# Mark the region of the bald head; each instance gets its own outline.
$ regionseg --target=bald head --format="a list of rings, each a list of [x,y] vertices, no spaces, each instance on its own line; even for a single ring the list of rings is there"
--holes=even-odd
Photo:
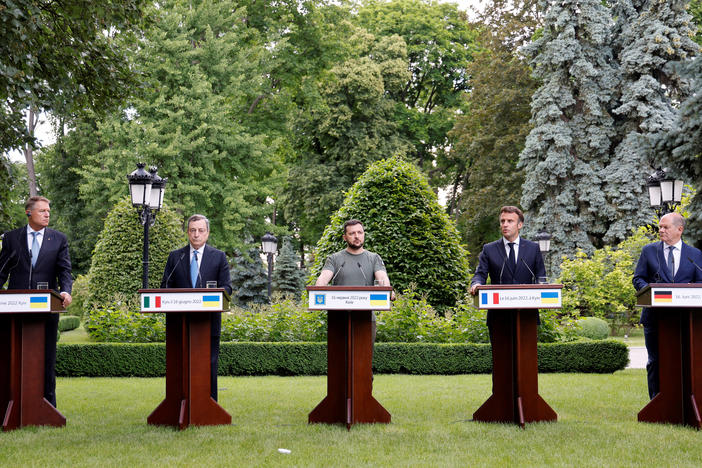
[[[668,245],[674,245],[680,240],[684,229],[685,221],[683,216],[676,212],[675,212],[664,215],[659,222],[659,235],[661,240]]]

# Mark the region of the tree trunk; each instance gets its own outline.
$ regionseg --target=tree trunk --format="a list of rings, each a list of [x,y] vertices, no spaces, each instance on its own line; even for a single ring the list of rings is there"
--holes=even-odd
[[[37,195],[37,185],[33,157],[33,147],[29,144],[25,144],[24,150],[23,150],[26,162],[26,166],[28,175],[29,195],[31,197]],[[38,115],[35,110],[30,108],[28,112],[27,121],[27,128],[29,136],[33,138],[38,119]]]

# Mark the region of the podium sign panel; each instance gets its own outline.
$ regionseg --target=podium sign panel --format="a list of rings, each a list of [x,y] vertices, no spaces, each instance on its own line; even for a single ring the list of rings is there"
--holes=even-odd
[[[148,424],[173,426],[183,429],[191,425],[216,425],[231,424],[231,417],[211,396],[210,364],[211,360],[211,312],[219,312],[228,309],[229,299],[224,288],[205,289],[195,288],[191,289],[139,289],[141,313],[165,313],[167,317],[166,326],[166,398],[147,418]]]
[[[487,285],[479,286],[475,301],[476,307],[489,310],[491,315],[491,334],[493,373],[492,377],[493,387],[492,394],[473,415],[473,420],[485,422],[512,422],[524,427],[525,423],[557,420],[557,415],[538,393],[537,325],[539,308],[560,308],[562,299],[562,285]]]
[[[20,293],[10,290],[0,295],[0,313],[44,313],[51,312],[51,302],[52,292],[33,293]]]
[[[30,425],[66,426],[66,418],[51,404],[44,397],[45,353],[45,334],[46,320],[63,310],[62,297],[54,291],[42,290],[1,290],[0,296],[0,415],[3,430],[7,431]]]
[[[524,288],[512,288],[508,287],[496,289],[485,290],[483,285],[481,290],[474,300],[477,308],[482,309],[537,309],[562,308],[562,297],[560,288],[554,289],[552,286],[540,285],[538,287]]]
[[[386,286],[360,287],[352,286],[308,286],[307,290],[309,295],[309,310],[328,310],[327,395],[308,416],[308,423],[345,424],[348,430],[355,423],[389,423],[392,415],[372,396],[372,359],[373,355],[372,310],[389,310],[392,287]]]
[[[316,310],[390,310],[390,301],[391,287],[385,287],[381,290],[369,290],[369,288],[345,287],[328,287],[317,290],[309,291],[309,310]]]
[[[638,421],[643,422],[667,423],[693,426],[698,429],[702,428],[702,419],[699,414],[702,403],[702,284],[652,283],[637,293],[637,306],[650,308],[657,321],[659,356],[659,383],[660,391],[638,414]]]

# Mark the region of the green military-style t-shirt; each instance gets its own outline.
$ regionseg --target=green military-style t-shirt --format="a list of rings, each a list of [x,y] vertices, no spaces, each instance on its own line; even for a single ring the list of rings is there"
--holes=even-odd
[[[334,275],[331,284],[339,286],[374,286],[374,273],[377,271],[385,271],[386,268],[382,259],[378,254],[365,250],[359,254],[351,254],[346,250],[342,250],[329,256],[326,261],[323,270],[327,270],[332,271]]]

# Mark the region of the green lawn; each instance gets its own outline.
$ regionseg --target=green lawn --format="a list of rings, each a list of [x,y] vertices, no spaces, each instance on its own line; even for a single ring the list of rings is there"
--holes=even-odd
[[[564,466],[702,466],[701,433],[689,428],[636,423],[636,414],[647,401],[644,370],[626,370],[611,375],[545,374],[540,376],[541,394],[560,416],[557,423],[531,424],[524,430],[508,425],[469,422],[471,415],[490,394],[490,375],[432,376],[376,375],[374,386],[376,398],[393,414],[391,425],[356,425],[348,433],[343,426],[307,425],[307,414],[326,394],[325,377],[220,377],[220,404],[232,414],[232,426],[191,428],[184,431],[148,426],[145,418],[164,396],[164,379],[94,378],[58,378],[59,407],[68,420],[66,428],[29,428],[0,434],[0,466],[308,466]],[[278,448],[290,449],[292,454],[280,454]]]

